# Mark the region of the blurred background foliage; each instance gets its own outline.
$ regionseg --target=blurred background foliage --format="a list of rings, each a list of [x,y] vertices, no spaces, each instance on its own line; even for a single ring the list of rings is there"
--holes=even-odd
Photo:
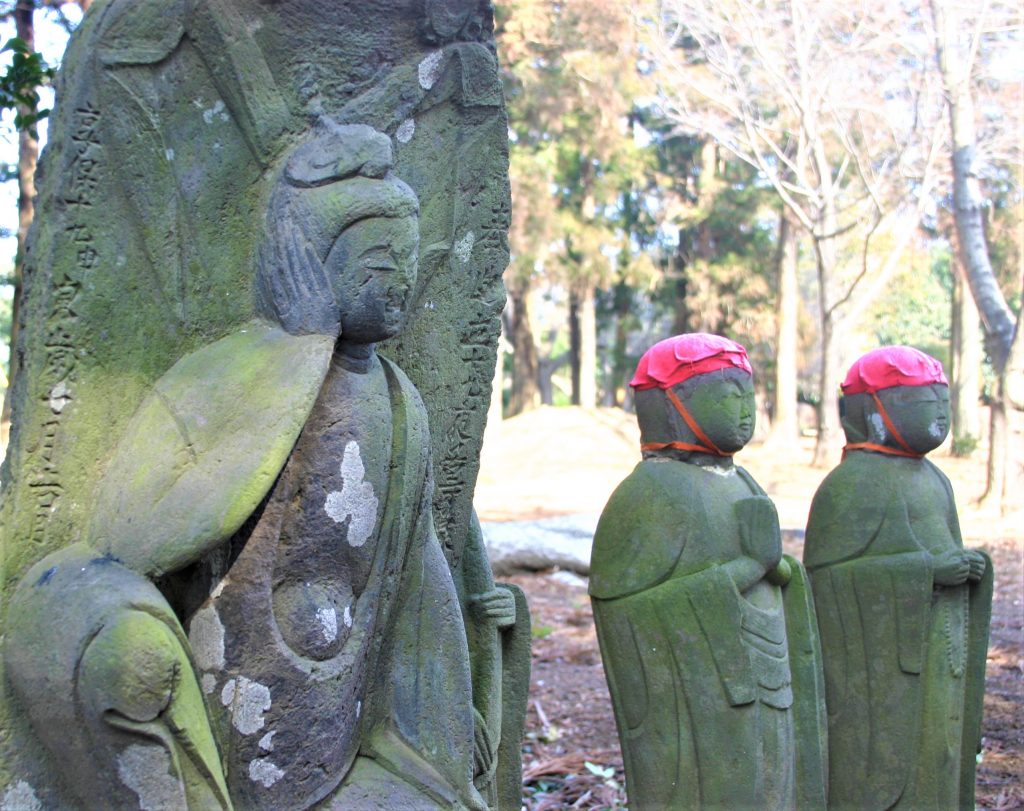
[[[939,0],[893,4],[880,0],[495,0],[496,32],[508,106],[513,207],[508,292],[496,389],[506,418],[545,404],[631,407],[629,381],[641,352],[657,340],[682,331],[707,331],[727,335],[748,346],[763,407],[762,438],[788,446],[803,432],[819,435],[818,463],[835,460],[837,383],[851,360],[874,346],[896,343],[913,345],[943,360],[962,406],[954,424],[958,450],[975,446],[982,429],[981,407],[1005,396],[1006,324],[1018,318],[1024,281],[1024,201],[1021,9],[1015,2]],[[26,207],[31,216],[32,124],[46,112],[36,93],[89,1],[8,0],[0,3],[5,39],[17,37],[0,66],[7,107],[8,187],[19,185],[21,218],[11,217],[8,232],[24,234]],[[958,99],[971,103],[973,166],[982,194],[979,206],[990,264],[1002,300],[1001,323],[974,305],[956,233],[952,152],[964,146],[951,124]],[[11,246],[7,296],[0,296],[0,336],[9,341],[19,275],[16,246]],[[35,56],[35,25],[49,25],[43,58]]]

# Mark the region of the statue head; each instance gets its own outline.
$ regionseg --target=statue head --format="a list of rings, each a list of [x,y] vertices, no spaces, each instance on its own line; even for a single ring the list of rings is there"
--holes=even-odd
[[[851,367],[842,386],[843,396],[840,402],[842,424],[848,441],[847,450],[865,449],[893,455],[919,457],[939,446],[946,438],[949,428],[949,396],[948,383],[940,362],[930,356],[911,347],[891,346],[874,350],[859,358]]]
[[[635,401],[644,454],[656,454],[662,452],[701,453],[719,457],[728,457],[745,446],[754,433],[755,409],[752,370],[743,346],[724,337],[700,333],[675,336],[660,342],[645,353],[630,384],[635,389]]]
[[[310,140],[292,152],[271,196],[267,219],[267,233],[257,256],[257,299],[259,312],[293,333],[339,334],[351,343],[376,343],[398,334],[404,324],[407,300],[416,280],[419,238],[417,197],[410,187],[394,175],[390,137],[366,125],[338,125],[324,119]]]

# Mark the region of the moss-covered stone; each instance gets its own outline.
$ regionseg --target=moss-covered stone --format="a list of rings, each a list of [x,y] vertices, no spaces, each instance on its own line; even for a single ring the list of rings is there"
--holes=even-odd
[[[235,801],[245,807],[305,807],[335,790],[362,749],[438,804],[479,804],[520,768],[498,741],[522,723],[521,697],[502,702],[503,648],[528,668],[528,653],[503,630],[529,623],[512,596],[495,587],[472,525],[471,506],[501,310],[509,212],[505,116],[493,48],[490,4],[481,0],[275,4],[256,0],[96,0],[73,40],[62,71],[48,149],[41,164],[39,216],[29,246],[11,442],[4,470],[0,622],[9,650],[62,618],[61,595],[27,581],[64,582],[67,549],[108,564],[122,579],[78,583],[80,603],[111,589],[111,610],[73,628],[87,635],[118,621],[135,628],[135,609],[160,618],[155,638],[179,640],[169,658],[196,676],[225,773],[187,736],[160,751],[134,750],[129,728],[102,728],[113,737],[101,746],[66,722],[64,744],[33,730],[46,661],[5,654],[0,710],[0,782],[36,796],[45,807],[87,806],[102,785],[107,803],[171,797],[160,766],[195,808]],[[340,579],[314,583],[301,562],[327,554],[333,535],[307,520],[296,538],[273,528],[292,508],[353,540]],[[300,665],[255,678],[274,658],[244,655],[271,641],[302,649]],[[454,703],[449,723],[416,712],[435,692]],[[290,731],[253,737],[259,721],[290,709]],[[407,640],[429,637],[446,653],[439,671]],[[79,686],[64,684],[61,700],[91,719]],[[301,498],[311,481],[326,488],[314,512]],[[355,652],[327,678],[324,663],[347,645]],[[363,260],[367,240],[383,241],[385,258]],[[429,773],[414,766],[427,750],[439,753]],[[374,359],[373,344],[387,339],[389,363]],[[473,611],[474,601],[507,607],[492,615]],[[312,749],[327,740],[342,742],[330,757]],[[68,630],[67,656],[86,655]],[[302,683],[326,680],[321,699]],[[487,740],[490,750],[474,754],[474,741]],[[173,761],[182,746],[192,767]]]

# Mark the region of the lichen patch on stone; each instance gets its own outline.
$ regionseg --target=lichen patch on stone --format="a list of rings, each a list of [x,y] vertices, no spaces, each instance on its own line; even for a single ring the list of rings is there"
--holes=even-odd
[[[261,749],[268,752],[273,751],[273,738],[276,733],[276,729],[267,733],[259,740],[258,744]]]
[[[325,641],[332,642],[337,639],[338,633],[338,621],[336,609],[331,607],[317,609],[316,616],[321,628]]]
[[[185,807],[185,799],[183,789],[178,779],[171,771],[172,765],[170,755],[162,746],[154,745],[133,744],[125,749],[118,757],[117,773],[120,781],[138,796],[140,811],[162,811]]]
[[[467,263],[470,259],[475,242],[475,236],[473,232],[469,231],[455,244],[454,251],[456,255],[463,264]]]
[[[343,523],[350,518],[347,530],[347,542],[354,547],[361,547],[372,535],[376,524],[378,501],[371,483],[364,481],[365,469],[361,458],[358,444],[353,440],[346,445],[340,469],[342,480],[342,490],[329,493],[324,504],[324,510],[336,523]]]
[[[60,380],[52,389],[49,395],[49,405],[54,414],[60,414],[71,399],[69,390],[66,381]]]
[[[418,79],[421,87],[425,90],[430,90],[436,82],[440,74],[440,68],[443,57],[443,51],[436,51],[423,59],[418,66]]]
[[[208,604],[199,610],[192,618],[189,628],[189,642],[197,667],[202,670],[223,670],[225,663],[225,630],[214,605]]]
[[[42,811],[42,805],[30,784],[23,780],[19,780],[6,788],[0,802],[0,811]]]
[[[269,788],[284,776],[285,772],[278,767],[267,758],[258,758],[249,763],[249,775],[251,780]]]
[[[223,706],[230,707],[231,719],[236,729],[244,735],[251,735],[264,727],[266,722],[263,714],[271,708],[271,695],[268,687],[245,677],[238,677],[227,682],[221,692],[221,702]]]
[[[399,142],[404,144],[410,142],[415,132],[415,121],[412,117],[402,122],[397,129],[396,134],[396,138]]]

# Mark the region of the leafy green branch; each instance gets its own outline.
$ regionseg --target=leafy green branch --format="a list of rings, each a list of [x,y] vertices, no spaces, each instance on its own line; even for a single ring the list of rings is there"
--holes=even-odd
[[[15,37],[7,41],[0,53],[12,52],[12,61],[0,78],[0,109],[10,109],[15,111],[14,125],[19,131],[26,130],[34,137],[38,137],[34,126],[49,115],[50,109],[40,109],[39,88],[51,84],[55,75],[55,69],[47,64],[39,53],[30,49],[23,39]]]

